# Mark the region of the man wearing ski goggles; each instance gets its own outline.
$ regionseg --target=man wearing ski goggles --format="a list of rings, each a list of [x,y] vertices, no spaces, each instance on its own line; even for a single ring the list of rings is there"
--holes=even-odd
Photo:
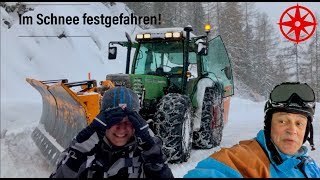
[[[290,178],[294,177],[299,178],[320,178],[320,168],[312,158],[307,154],[308,148],[302,145],[308,140],[311,146],[311,150],[314,150],[313,137],[313,130],[312,123],[316,105],[314,92],[308,84],[296,82],[284,82],[274,87],[270,94],[269,98],[266,102],[264,110],[265,114],[264,129],[259,131],[257,135],[254,139],[238,142],[240,143],[230,148],[223,148],[219,151],[212,154],[210,157],[199,162],[195,169],[188,172],[184,177],[190,178],[199,177],[211,178],[220,177],[248,177],[271,178]]]
[[[307,140],[310,142],[311,150],[315,150],[313,140],[313,129],[312,124],[313,118],[315,111],[315,95],[313,90],[308,84],[304,83],[283,83],[275,87],[270,94],[270,98],[265,107],[265,114],[270,116],[273,112],[277,111],[279,112],[298,113],[306,116],[307,120],[307,125],[304,136],[303,143]],[[265,125],[267,125],[270,121],[265,121]],[[266,117],[265,120],[267,120],[271,117]],[[310,138],[308,136],[310,132]],[[265,127],[268,128],[270,127]]]

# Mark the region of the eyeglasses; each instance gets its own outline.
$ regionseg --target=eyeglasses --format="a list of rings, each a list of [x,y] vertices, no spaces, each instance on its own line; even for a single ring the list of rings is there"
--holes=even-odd
[[[308,84],[304,83],[305,84],[291,83],[282,83],[284,84],[277,85],[272,91],[270,95],[270,98],[272,102],[283,103],[287,102],[295,95],[299,97],[303,102],[314,102],[315,100],[315,95],[313,90]]]

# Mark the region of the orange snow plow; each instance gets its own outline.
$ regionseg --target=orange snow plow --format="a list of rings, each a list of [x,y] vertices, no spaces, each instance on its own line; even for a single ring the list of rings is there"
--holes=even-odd
[[[26,81],[32,86],[39,91],[42,97],[42,105],[43,105],[41,118],[39,124],[32,133],[32,138],[44,156],[49,160],[51,165],[56,165],[59,156],[62,151],[69,146],[73,137],[82,129],[93,120],[93,118],[99,113],[101,94],[107,89],[114,87],[112,81],[106,80],[99,83],[103,86],[97,87],[96,80],[91,80],[68,83],[68,79],[41,81],[34,79],[27,78]],[[73,89],[75,87],[81,87],[81,89],[77,91]]]

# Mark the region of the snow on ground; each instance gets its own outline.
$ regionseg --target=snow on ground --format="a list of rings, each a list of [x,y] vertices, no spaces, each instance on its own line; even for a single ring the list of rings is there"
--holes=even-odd
[[[31,138],[31,134],[40,117],[41,112],[38,110],[42,108],[41,103],[29,103],[23,102],[17,104],[1,106],[1,112],[7,112],[0,118],[9,121],[15,120],[20,123],[15,123],[18,128],[13,131],[13,126],[6,134],[4,138],[1,138],[1,166],[0,177],[19,178],[35,178],[48,177],[53,170],[53,167],[49,166],[46,160],[42,155]],[[259,129],[263,128],[263,112],[264,102],[254,102],[236,97],[232,97],[229,121],[224,129],[221,145],[218,147],[207,150],[192,150],[190,159],[187,162],[179,164],[169,164],[175,177],[183,177],[190,169],[194,168],[199,161],[207,157],[215,151],[220,149],[220,147],[230,147],[241,140],[250,139],[255,136]],[[309,153],[316,160],[317,164],[320,164],[320,110],[320,103],[317,103],[317,107],[314,125],[315,132],[314,136],[315,144],[317,149]],[[20,115],[14,115],[16,111]],[[33,122],[31,126],[28,122]],[[310,146],[306,143],[307,147]],[[27,123],[22,123],[24,121]]]
[[[263,112],[264,106],[264,102],[255,102],[237,97],[233,97],[231,101],[229,119],[229,121],[224,128],[223,133],[222,141],[219,147],[214,148],[207,150],[192,150],[191,156],[188,162],[180,164],[176,164],[170,165],[173,171],[175,177],[183,177],[188,171],[196,166],[199,161],[207,157],[212,153],[220,149],[220,147],[230,147],[238,143],[240,140],[251,139],[256,136],[259,130],[263,128],[264,113]],[[315,151],[310,152],[311,157],[312,157],[316,160],[317,164],[320,164],[320,155],[319,157],[320,149],[320,103],[317,103],[317,112],[315,117],[314,128],[314,142],[317,147]],[[308,142],[306,143],[307,146],[310,150]]]
[[[39,26],[22,27],[16,23],[8,30],[2,21],[3,17],[11,22],[16,22],[15,16],[6,13],[4,9],[0,7],[1,16],[1,121],[1,153],[0,178],[17,178],[21,177],[32,178],[48,177],[54,168],[49,166],[31,138],[31,133],[39,122],[42,111],[42,104],[41,95],[24,80],[29,77],[41,80],[67,78],[71,81],[79,81],[87,79],[87,73],[91,71],[91,78],[99,81],[104,79],[106,74],[124,72],[124,61],[126,53],[119,48],[118,57],[116,61],[108,61],[106,57],[108,42],[112,40],[125,40],[124,31],[133,34],[140,28],[133,26],[116,26],[108,28],[101,26],[74,27],[70,26],[38,27]],[[253,138],[259,129],[263,128],[263,112],[264,102],[254,102],[235,96],[231,101],[229,120],[224,129],[221,146],[207,150],[192,150],[189,161],[181,164],[169,164],[175,177],[182,177],[200,161],[222,147],[229,147],[241,140]],[[99,3],[91,3],[87,6],[66,6],[58,8],[54,6],[34,6],[34,10],[26,13],[32,16],[40,12],[54,12],[60,15],[73,14],[78,14],[85,12],[92,14],[100,13],[117,15],[127,12],[123,3],[118,3],[111,9]],[[317,150],[310,153],[320,165],[320,106],[318,102],[316,116],[314,124],[315,133],[314,138]],[[20,38],[19,35],[59,35],[63,31],[72,35],[78,34],[91,36],[87,39],[70,37],[61,39],[55,38]]]

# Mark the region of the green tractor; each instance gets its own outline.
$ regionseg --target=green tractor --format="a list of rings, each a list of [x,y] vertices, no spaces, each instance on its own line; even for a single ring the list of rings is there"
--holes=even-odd
[[[228,118],[228,114],[230,103],[230,98],[234,93],[234,88],[231,64],[224,44],[220,36],[218,36],[208,41],[209,28],[207,34],[202,36],[196,36],[191,33],[192,27],[189,26],[184,28],[161,28],[144,30],[136,35],[135,41],[130,40],[130,35],[126,34],[128,41],[120,42],[110,42],[108,58],[112,60],[116,59],[118,46],[127,47],[126,74],[108,74],[105,79],[112,81],[115,86],[125,86],[132,89],[139,96],[141,107],[140,113],[145,119],[150,121],[150,126],[154,133],[163,140],[163,149],[168,158],[169,162],[173,163],[186,162],[189,158],[192,147],[199,149],[207,149],[220,145],[223,128]],[[132,63],[130,56],[132,49],[136,49]],[[131,63],[131,71],[129,71]]]
[[[108,58],[112,60],[116,59],[118,47],[127,47],[126,74],[108,74],[98,87],[96,80],[87,80],[69,83],[67,79],[47,80],[43,81],[27,78],[26,81],[41,93],[43,103],[41,119],[31,136],[43,155],[48,159],[50,164],[56,165],[63,150],[67,148],[75,135],[91,122],[98,113],[100,108],[100,100],[105,91],[116,86],[125,86],[132,89],[139,96],[141,106],[140,113],[149,123],[152,131],[163,140],[163,149],[170,163],[184,162],[189,160],[191,148],[208,149],[219,145],[221,141],[223,128],[227,121],[230,102],[230,98],[234,93],[234,88],[231,64],[226,49],[219,35],[208,42],[208,30],[206,35],[196,36],[191,33],[192,27],[183,28],[162,28],[145,30],[136,35],[136,41],[131,41],[130,36],[126,34],[128,40],[123,42],[110,42]],[[135,52],[132,63],[130,55],[134,48]]]

